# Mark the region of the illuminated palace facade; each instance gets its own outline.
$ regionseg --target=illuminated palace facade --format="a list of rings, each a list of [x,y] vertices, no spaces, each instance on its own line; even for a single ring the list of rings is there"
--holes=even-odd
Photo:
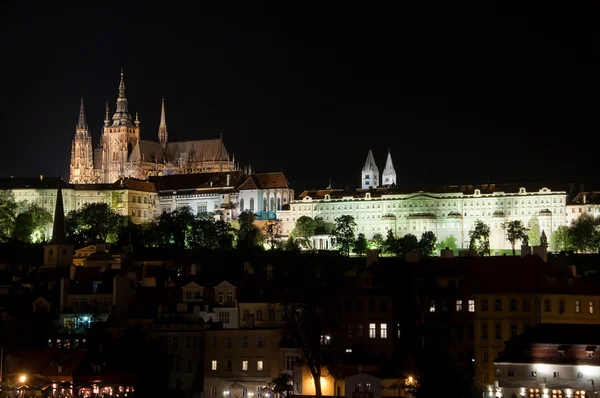
[[[439,241],[454,235],[458,247],[469,248],[469,233],[477,220],[481,220],[491,228],[490,245],[491,249],[511,249],[501,223],[520,219],[526,228],[531,228],[533,222],[539,222],[540,234],[544,230],[549,240],[552,233],[570,221],[567,215],[567,191],[544,185],[537,186],[488,184],[480,185],[452,185],[420,190],[409,190],[396,187],[396,173],[389,153],[382,180],[384,185],[379,186],[380,176],[371,151],[369,151],[366,162],[361,174],[363,188],[352,191],[339,189],[332,189],[305,191],[295,200],[290,203],[290,209],[279,213],[279,217],[283,222],[284,233],[288,234],[293,230],[296,220],[302,216],[321,217],[327,222],[333,222],[338,216],[349,215],[354,216],[357,226],[356,233],[364,233],[368,240],[378,233],[385,237],[389,229],[398,237],[409,233],[418,236],[427,231],[433,231]],[[330,244],[325,236],[322,242],[315,242],[317,248],[328,248]]]
[[[121,71],[116,110],[111,119],[109,106],[107,102],[104,124],[98,146],[94,148],[86,120],[83,99],[81,101],[79,118],[72,144],[70,171],[70,184],[106,183],[111,184],[121,178],[130,177],[138,179],[145,179],[150,176],[212,172],[237,170],[234,157],[229,155],[221,138],[178,142],[169,142],[166,120],[164,97],[162,102],[161,117],[158,132],[158,141],[142,140],[140,136],[140,121],[137,113],[134,121],[129,113],[123,74]]]

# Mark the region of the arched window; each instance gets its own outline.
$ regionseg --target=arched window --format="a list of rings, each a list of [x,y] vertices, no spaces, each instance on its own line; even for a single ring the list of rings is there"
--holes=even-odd
[[[250,198],[250,212],[254,212],[255,207],[254,204],[254,198]]]
[[[244,210],[244,199],[242,199],[244,198],[240,199],[240,212],[243,212]]]
[[[118,152],[114,151],[116,152],[113,152],[113,161],[118,161]]]
[[[276,198],[272,197],[270,199],[270,206],[269,210],[272,211],[276,210],[275,209],[275,199]]]
[[[277,199],[277,210],[281,210],[281,199],[279,196]]]
[[[263,209],[264,211],[268,211],[268,201],[266,197],[264,198],[263,199]]]

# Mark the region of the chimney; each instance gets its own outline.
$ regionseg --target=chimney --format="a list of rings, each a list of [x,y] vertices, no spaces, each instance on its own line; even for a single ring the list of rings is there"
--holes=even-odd
[[[226,185],[229,186],[230,184],[230,174],[227,174],[227,181]]]
[[[44,176],[41,174],[40,175],[40,181],[43,181]]]
[[[449,249],[447,246],[446,248],[441,250],[440,257],[443,258],[453,258],[454,256],[454,251]]]
[[[541,245],[539,246],[533,246],[533,254],[537,255],[545,262],[547,262],[547,250],[545,246]]]
[[[583,196],[583,204],[586,204],[586,194],[584,191]]]
[[[379,254],[377,250],[369,250],[367,251],[366,260],[366,266],[369,267],[374,263],[376,263],[378,260],[378,254]]]
[[[70,267],[70,280],[74,280],[75,279],[76,269],[76,265],[73,265],[73,263]]]

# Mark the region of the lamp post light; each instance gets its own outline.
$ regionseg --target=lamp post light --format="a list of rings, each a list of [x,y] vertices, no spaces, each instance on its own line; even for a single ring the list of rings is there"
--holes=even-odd
[[[19,378],[19,382],[21,383],[25,383],[27,380],[27,376],[23,374],[24,375],[20,375]]]

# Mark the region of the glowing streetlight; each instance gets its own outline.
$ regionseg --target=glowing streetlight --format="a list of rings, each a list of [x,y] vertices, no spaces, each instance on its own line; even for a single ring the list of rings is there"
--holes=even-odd
[[[408,378],[408,382],[411,383],[413,383],[413,379],[414,380],[412,376],[409,376]]]
[[[19,382],[21,383],[25,383],[27,380],[27,376],[25,375],[21,375],[19,378]]]

